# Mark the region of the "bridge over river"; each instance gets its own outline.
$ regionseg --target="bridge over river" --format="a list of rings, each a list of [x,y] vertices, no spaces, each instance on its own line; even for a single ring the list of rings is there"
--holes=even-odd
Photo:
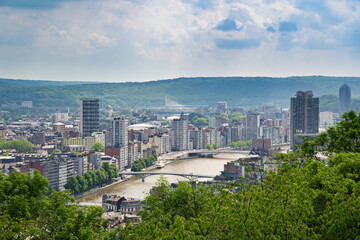
[[[137,176],[141,177],[143,182],[144,182],[146,177],[153,175],[169,175],[180,176],[188,179],[191,181],[193,181],[197,179],[198,178],[213,178],[216,176],[203,175],[188,173],[179,173],[161,172],[128,172],[126,173],[119,173],[119,176],[122,177],[125,175],[130,175]]]

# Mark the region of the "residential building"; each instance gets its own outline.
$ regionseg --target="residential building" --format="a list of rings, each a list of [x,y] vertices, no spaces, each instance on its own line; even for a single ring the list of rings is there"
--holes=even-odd
[[[99,99],[93,99],[87,98],[85,99],[80,99],[80,135],[83,137],[91,136],[91,133],[99,131]]]
[[[68,113],[55,113],[53,117],[53,122],[67,122],[69,121],[69,117]]]
[[[30,139],[28,140],[34,145],[40,145],[45,143],[45,132],[37,131],[32,131],[32,135]]]
[[[105,150],[105,154],[112,157],[116,158],[115,164],[119,172],[122,171],[124,171],[126,166],[128,165],[128,157],[127,159],[128,153],[128,147],[106,147]],[[126,152],[125,150],[126,148]]]
[[[248,114],[246,118],[246,140],[250,140],[255,139],[259,137],[260,117],[260,115],[258,114]]]
[[[195,128],[197,129],[190,130],[190,141],[192,141],[193,145],[193,149],[203,149],[204,144],[203,143],[203,134],[204,134],[202,129],[200,128]]]
[[[331,126],[335,124],[335,120],[334,113],[332,112],[320,112],[320,125],[323,126],[328,127],[326,126]]]
[[[48,179],[51,187],[55,189],[64,190],[65,190],[64,186],[68,180],[69,179],[75,176],[74,161],[71,159],[66,157],[62,157],[63,154],[54,154],[53,159],[48,159],[50,160],[42,162],[44,169],[44,177]]]
[[[96,138],[97,142],[103,143],[101,144],[104,146],[106,146],[105,141],[105,133],[103,132],[94,132],[90,135]]]
[[[228,107],[227,102],[222,101],[218,101],[217,104],[217,108],[218,112],[225,113],[226,113]]]
[[[126,166],[129,166],[128,156],[128,123],[128,119],[124,118],[117,117],[112,120],[111,127],[111,146],[117,148],[124,148],[123,153],[124,153],[125,163]]]
[[[127,146],[128,142],[128,121],[126,118],[122,118],[118,117],[113,119],[111,127],[111,145],[113,146],[122,147]]]
[[[312,91],[307,91],[305,92],[301,91],[297,91],[295,98],[291,98],[290,121],[291,134],[290,138],[291,144],[291,149],[294,144],[294,138],[296,134],[314,134],[318,133],[319,127],[319,98],[313,96]]]
[[[135,160],[137,160],[139,158],[138,149],[138,144],[133,142],[129,142],[128,145],[128,158],[127,158],[128,160],[126,165],[129,167],[131,167]]]
[[[75,138],[64,138],[62,141],[62,145],[63,147],[72,145],[85,146],[86,151],[87,150],[90,150],[92,147],[97,141],[98,140],[94,137],[79,137]]]
[[[31,101],[23,101],[21,104],[22,107],[25,108],[32,108],[33,106],[33,102]]]
[[[176,151],[180,151],[187,150],[188,148],[188,136],[187,125],[187,121],[183,119],[174,119],[171,123],[171,134],[170,138],[171,142],[172,150]]]

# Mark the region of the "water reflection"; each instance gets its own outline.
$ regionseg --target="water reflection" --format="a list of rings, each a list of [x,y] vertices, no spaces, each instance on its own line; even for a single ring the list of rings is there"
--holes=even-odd
[[[226,154],[220,154],[213,158],[200,158],[181,160],[176,161],[171,163],[167,165],[161,169],[156,169],[153,171],[162,172],[181,173],[207,175],[214,176],[219,174],[223,170],[223,166],[226,162],[237,159],[243,155],[239,154],[232,154],[228,153]],[[95,193],[90,194],[82,198],[88,201],[101,201],[102,194],[109,194],[107,195],[116,194],[121,196],[130,197],[143,199],[149,191],[155,184],[160,175],[154,175],[145,178],[145,182],[142,182],[141,178],[133,178],[128,181],[119,183],[100,190]],[[165,175],[169,182],[176,182],[187,179],[179,176]],[[200,179],[203,180],[211,180],[209,179]]]

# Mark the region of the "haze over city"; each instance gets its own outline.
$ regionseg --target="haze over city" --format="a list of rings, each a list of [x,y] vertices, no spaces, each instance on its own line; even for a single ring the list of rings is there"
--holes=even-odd
[[[219,0],[215,1],[193,0],[116,1],[112,0],[99,1],[87,0],[19,1],[5,0],[0,2],[0,77],[22,79],[77,81],[110,81],[114,82],[133,81],[145,81],[181,77],[212,76],[283,76],[306,75],[360,76],[359,61],[360,21],[360,2],[353,0],[344,1],[334,0],[311,1],[259,0],[245,1]]]

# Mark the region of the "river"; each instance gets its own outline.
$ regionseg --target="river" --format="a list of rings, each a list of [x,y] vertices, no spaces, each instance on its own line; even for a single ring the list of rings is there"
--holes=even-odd
[[[224,168],[224,165],[229,161],[238,159],[245,154],[225,153],[220,153],[222,154],[215,155],[214,158],[199,158],[179,160],[169,163],[161,169],[154,169],[153,171],[159,172],[196,174],[203,175],[208,175],[212,176],[219,175]],[[142,182],[141,178],[137,178],[133,177],[127,181],[118,183],[99,190],[94,193],[89,194],[83,197],[84,200],[89,201],[101,201],[102,194],[112,195],[116,194],[121,196],[130,197],[141,199],[145,198],[149,191],[156,183],[160,175],[153,175],[145,178],[145,182]],[[165,176],[170,183],[176,182],[187,179],[179,176],[165,175]],[[202,181],[211,179],[198,179]]]

